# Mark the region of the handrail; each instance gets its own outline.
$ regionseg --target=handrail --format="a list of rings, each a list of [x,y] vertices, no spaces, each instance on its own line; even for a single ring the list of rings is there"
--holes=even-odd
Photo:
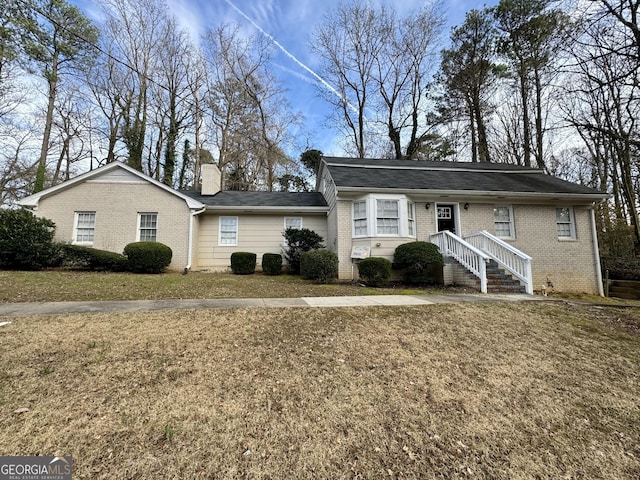
[[[486,264],[490,258],[480,250],[464,240],[448,231],[442,231],[430,236],[431,242],[437,245],[443,255],[452,256],[472,273],[480,279],[480,289],[482,293],[487,293],[487,285]]]
[[[531,257],[484,230],[466,234],[463,238],[494,260],[502,267],[524,283],[527,294],[533,294],[533,284],[531,264]]]

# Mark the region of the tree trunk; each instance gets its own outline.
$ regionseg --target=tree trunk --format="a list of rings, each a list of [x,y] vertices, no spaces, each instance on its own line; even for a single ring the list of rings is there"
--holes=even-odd
[[[44,190],[44,183],[46,172],[46,164],[52,127],[53,121],[53,116],[56,98],[58,65],[58,52],[54,52],[52,60],[51,70],[48,74],[47,82],[48,84],[48,100],[45,123],[41,148],[36,175],[35,183],[33,192],[36,193]]]

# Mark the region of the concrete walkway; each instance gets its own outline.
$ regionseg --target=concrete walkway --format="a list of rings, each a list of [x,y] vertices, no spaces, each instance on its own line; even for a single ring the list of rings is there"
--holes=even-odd
[[[509,302],[543,300],[548,298],[521,294],[447,294],[443,295],[421,295],[417,296],[401,295],[349,296],[325,297],[279,298],[263,298],[164,300],[104,301],[76,302],[41,302],[0,304],[0,317],[43,315],[75,313],[123,312],[188,309],[270,308],[302,307],[336,307],[409,306],[451,303],[474,302]]]

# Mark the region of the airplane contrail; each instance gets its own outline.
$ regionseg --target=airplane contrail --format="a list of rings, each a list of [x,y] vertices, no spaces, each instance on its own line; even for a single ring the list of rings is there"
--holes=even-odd
[[[282,45],[270,34],[263,29],[254,21],[234,4],[231,0],[225,0],[225,2],[231,6],[235,11],[248,21],[282,51],[283,53],[315,78],[342,101],[346,101],[346,99],[331,85],[309,67],[299,60]],[[347,102],[348,107],[356,113],[359,111],[349,102]]]

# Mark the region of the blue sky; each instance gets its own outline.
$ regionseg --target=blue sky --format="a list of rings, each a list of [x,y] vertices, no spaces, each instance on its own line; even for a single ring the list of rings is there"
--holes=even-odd
[[[191,32],[193,38],[198,39],[208,28],[214,28],[222,23],[237,23],[248,35],[260,35],[267,34],[280,44],[287,54],[274,45],[273,71],[285,86],[287,99],[294,109],[302,114],[311,134],[310,147],[319,149],[328,155],[342,155],[335,139],[335,131],[326,127],[327,105],[317,94],[316,79],[301,64],[316,72],[318,68],[316,60],[310,53],[310,44],[314,29],[323,18],[324,13],[338,4],[338,0],[167,0],[170,9],[182,25]],[[468,0],[442,0],[443,12],[449,25],[443,33],[444,40],[448,39],[449,27],[461,23],[464,19],[465,12],[472,8],[481,8],[484,4]],[[428,3],[423,0],[369,0],[373,6],[392,5],[401,14],[414,10]],[[97,18],[100,0],[69,0],[91,18]],[[496,0],[489,0],[488,4],[495,4]]]

